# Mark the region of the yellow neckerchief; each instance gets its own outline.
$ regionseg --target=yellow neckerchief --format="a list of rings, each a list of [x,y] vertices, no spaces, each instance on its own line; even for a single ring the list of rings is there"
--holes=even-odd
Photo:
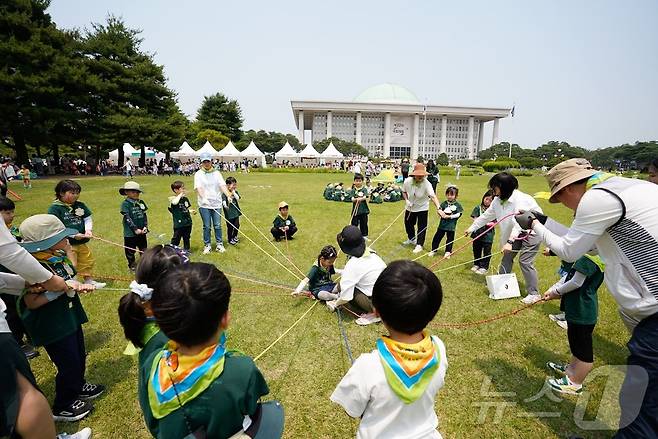
[[[73,204],[75,204],[75,202],[70,204],[64,202],[59,199],[55,199],[53,202],[54,205],[57,205],[66,207],[70,210],[74,209],[73,208]]]
[[[586,190],[590,190],[593,186],[603,182],[610,178],[614,177],[615,175],[608,173],[602,172],[598,172],[594,174],[588,179],[588,180],[586,184]]]
[[[281,214],[280,212],[278,216],[284,220],[284,221],[287,220],[290,215],[289,214],[284,217]]]
[[[601,272],[603,273],[605,269],[605,264],[602,260],[599,255],[593,255],[585,254],[584,257],[585,257],[591,261],[596,265],[597,265]]]
[[[33,253],[31,253],[34,258],[43,263],[48,264],[63,262],[71,263],[66,254],[63,250],[46,250]]]
[[[203,170],[203,172],[207,174],[215,172],[216,170],[213,165],[208,171],[205,167],[201,166],[201,168],[199,169]]]

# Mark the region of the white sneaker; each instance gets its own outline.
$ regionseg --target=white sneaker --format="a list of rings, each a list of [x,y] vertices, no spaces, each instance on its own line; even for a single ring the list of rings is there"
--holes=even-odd
[[[563,329],[566,330],[568,329],[568,322],[567,324],[566,320],[559,320],[555,322],[557,323],[556,324]]]
[[[222,243],[216,245],[216,251],[220,253],[224,253],[226,250]]]
[[[446,252],[444,255],[444,259],[450,259],[451,255],[451,252]]]
[[[202,253],[205,255],[209,254],[210,253],[212,249],[210,245],[206,245],[206,247],[205,245]]]
[[[434,257],[436,253],[435,251],[431,251],[428,253],[428,257]]]
[[[479,266],[475,265],[471,267],[471,271],[475,272],[477,273],[480,268]]]
[[[91,438],[92,434],[92,430],[88,427],[86,427],[76,433],[72,434],[62,433],[56,436],[56,439],[87,439]]]
[[[538,294],[528,294],[528,295],[520,301],[525,304],[530,305],[535,303],[541,300],[541,296]]]
[[[479,268],[476,272],[477,274],[482,275],[487,275],[488,271],[488,269],[484,268]]]
[[[564,321],[566,320],[565,315],[565,313],[561,313],[559,314],[549,314],[549,316],[548,316],[550,320],[555,322],[560,321]]]
[[[370,241],[369,237],[367,236],[363,236],[364,240],[368,242]]]
[[[419,253],[423,251],[423,247],[419,245],[416,245],[412,252],[415,254]]]
[[[335,301],[326,301],[325,303],[327,307],[331,312],[335,312],[337,306]]]
[[[376,323],[381,322],[381,318],[378,317],[373,314],[365,314],[355,320],[356,325],[364,326]]]
[[[412,239],[408,239],[402,242],[402,245],[411,245],[416,244],[416,239],[414,238]]]
[[[86,283],[93,285],[95,288],[96,289],[100,289],[105,288],[107,284],[102,282],[98,282],[94,280],[92,280]]]

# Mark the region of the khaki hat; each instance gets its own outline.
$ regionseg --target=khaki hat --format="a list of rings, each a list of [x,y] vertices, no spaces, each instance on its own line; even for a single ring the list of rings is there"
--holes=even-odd
[[[129,181],[125,182],[123,187],[119,189],[119,193],[122,195],[126,195],[126,191],[128,190],[132,190],[137,191],[141,193],[143,192],[140,187],[139,183],[132,181]]]
[[[554,197],[564,188],[573,183],[590,177],[597,172],[592,166],[589,161],[583,158],[571,158],[556,165],[547,172],[546,176],[550,189],[550,194],[549,203],[555,203],[559,202]]]
[[[420,163],[416,163],[414,166],[413,171],[409,173],[409,176],[426,176],[430,174],[426,172],[426,167],[424,164]]]
[[[66,228],[59,218],[50,214],[37,214],[26,219],[22,222],[19,228],[23,240],[19,244],[29,252],[33,253],[46,250],[55,245],[63,239],[79,233],[76,229]]]
[[[278,205],[278,208],[279,210],[285,207],[289,207],[289,206],[285,201],[281,201]]]

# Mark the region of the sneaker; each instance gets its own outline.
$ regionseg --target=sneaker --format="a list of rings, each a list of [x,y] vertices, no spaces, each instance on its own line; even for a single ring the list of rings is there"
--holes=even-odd
[[[134,273],[136,270],[136,265],[134,262],[133,264],[129,264],[128,267],[130,271]]]
[[[471,271],[475,272],[476,274],[480,268],[479,266],[475,265],[471,267]]]
[[[487,275],[488,271],[488,269],[484,268],[479,268],[476,272],[477,274],[482,275]]]
[[[541,296],[538,294],[528,294],[528,295],[520,301],[523,303],[529,305],[533,304],[541,300]]]
[[[26,343],[26,344],[22,345],[21,348],[27,359],[30,360],[39,356],[40,354],[32,345]]]
[[[229,244],[234,246],[238,243],[234,240],[229,241]]]
[[[75,422],[80,420],[87,416],[93,409],[91,402],[80,400],[75,400],[70,406],[66,408],[61,410],[53,411],[53,417],[54,421],[63,422]]]
[[[568,329],[568,322],[567,324],[566,320],[559,320],[555,322],[557,323],[556,324],[563,329],[566,330]]]
[[[444,259],[450,259],[451,255],[451,252],[446,252],[444,255]]]
[[[364,326],[376,323],[381,322],[381,318],[378,317],[374,314],[364,314],[360,317],[354,321],[357,325]]]
[[[371,241],[370,240],[368,236],[363,236],[364,240],[367,242]]]
[[[567,364],[558,363],[550,361],[546,363],[546,366],[550,369],[556,372],[561,374],[565,374],[567,369]]]
[[[56,436],[56,439],[90,439],[92,436],[92,430],[88,427],[87,427],[73,434],[62,433]]]
[[[92,280],[87,282],[87,283],[92,285],[96,288],[94,289],[100,289],[105,288],[107,284],[102,282],[98,282],[94,280]]]
[[[423,251],[423,247],[419,245],[416,245],[412,252],[412,253],[416,254],[421,252]]]
[[[96,398],[102,394],[105,390],[105,386],[98,384],[94,384],[85,382],[80,393],[78,397],[83,400],[91,400]]]
[[[327,307],[331,312],[335,312],[337,306],[335,301],[326,301],[325,303]]]
[[[435,251],[431,251],[428,253],[428,257],[434,257],[436,253]]]
[[[206,245],[206,247],[205,245],[202,253],[205,255],[209,254],[210,253],[212,249],[210,245]]]
[[[220,253],[224,253],[226,250],[223,245],[223,244],[219,243],[221,244],[217,244],[216,249],[216,251]]]
[[[555,322],[560,321],[564,321],[566,320],[565,315],[565,313],[561,313],[559,314],[549,314],[549,316],[548,316],[550,320]]]
[[[416,239],[414,238],[412,239],[408,239],[402,242],[402,245],[412,245],[416,244]]]
[[[549,379],[548,383],[552,389],[560,393],[570,394],[575,395],[579,395],[582,391],[582,385],[576,384],[572,382],[567,376],[565,376],[559,379]]]

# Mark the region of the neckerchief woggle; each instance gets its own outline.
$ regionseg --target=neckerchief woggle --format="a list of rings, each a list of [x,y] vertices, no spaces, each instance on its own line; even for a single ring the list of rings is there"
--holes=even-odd
[[[410,344],[394,341],[389,336],[384,336],[377,340],[377,349],[385,374],[387,382],[394,393],[406,404],[413,403],[424,393],[438,368],[440,359],[437,346],[427,331],[423,331],[423,340],[414,344]]]
[[[153,361],[148,381],[148,397],[151,410],[155,419],[161,419],[191,401],[208,388],[222,373],[224,368],[226,349],[226,336],[223,332],[218,343],[206,348],[196,355],[188,356],[178,354],[178,344],[170,340],[161,352],[156,355]]]

